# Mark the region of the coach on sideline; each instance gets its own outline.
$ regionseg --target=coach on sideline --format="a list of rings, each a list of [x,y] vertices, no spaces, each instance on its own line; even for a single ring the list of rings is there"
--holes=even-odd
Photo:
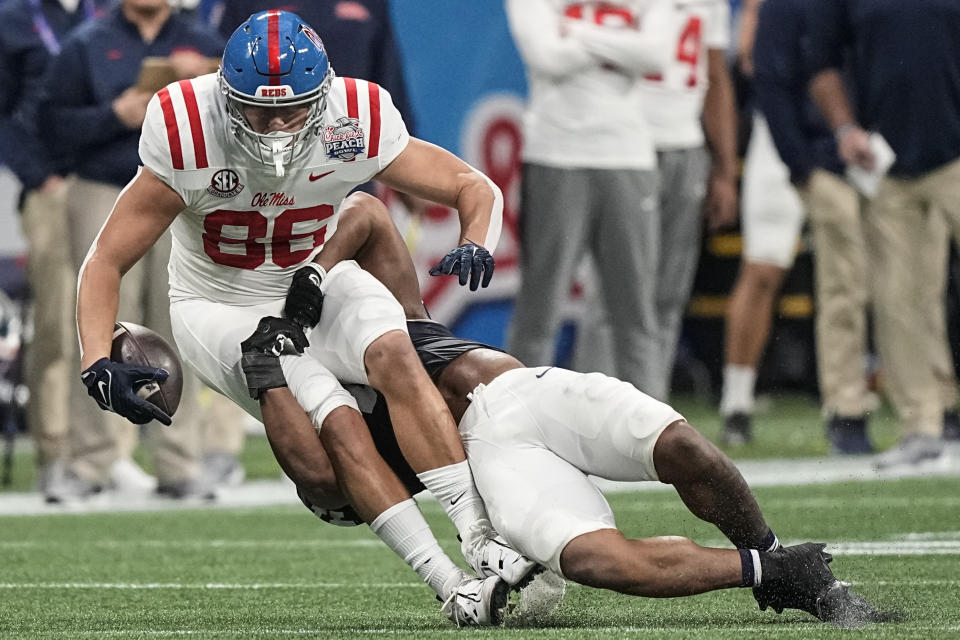
[[[174,66],[180,77],[191,77],[207,71],[207,57],[219,57],[224,43],[215,31],[171,10],[167,0],[122,0],[100,19],[83,24],[64,41],[62,52],[53,62],[46,79],[46,98],[40,108],[40,121],[52,149],[76,158],[75,173],[67,179],[67,223],[74,273],[79,271],[87,252],[123,187],[133,178],[140,163],[138,148],[141,127],[152,91],[136,87],[143,59],[149,56],[169,57],[176,51],[182,55]],[[135,433],[132,423],[99,410],[87,399],[85,390],[78,382],[71,387],[71,457],[67,498],[82,497],[109,483],[114,464],[132,452]],[[196,379],[185,388],[176,424],[169,428],[152,428],[151,440],[159,492],[176,498],[204,492],[198,487],[200,435],[196,409],[189,402],[196,399]],[[147,325],[171,341],[166,264],[169,253],[169,234],[165,242],[125,276],[118,318]]]
[[[27,410],[28,427],[37,447],[38,489],[51,501],[56,501],[55,490],[65,471],[69,422],[68,391],[74,380],[69,365],[70,353],[76,350],[70,299],[76,286],[75,272],[71,269],[64,236],[66,187],[63,178],[69,170],[70,159],[65,156],[53,157],[38,137],[36,110],[41,94],[43,74],[67,33],[84,20],[93,17],[105,0],[9,0],[0,4],[0,154],[22,185],[20,199],[21,227],[28,244],[27,280],[30,285],[34,333],[26,352],[26,382],[32,397]]]
[[[877,161],[866,130],[879,131],[896,153],[896,160],[881,185],[864,219],[873,289],[877,346],[885,365],[889,394],[901,422],[902,439],[898,446],[876,460],[879,467],[916,463],[942,455],[941,436],[946,421],[948,435],[960,438],[956,423],[957,387],[940,383],[952,372],[951,356],[943,349],[932,349],[925,334],[944,331],[945,259],[934,277],[917,268],[930,248],[925,243],[928,228],[943,214],[956,237],[960,237],[960,39],[960,2],[953,0],[815,0],[811,14],[810,49],[812,77],[811,93],[832,128],[844,163],[871,169]],[[838,70],[846,49],[852,49],[852,64],[859,121],[854,116]]]
[[[790,171],[790,179],[800,194],[813,231],[816,280],[816,336],[818,379],[833,453],[858,454],[873,452],[867,433],[867,418],[874,401],[868,390],[866,365],[868,288],[867,250],[862,219],[866,203],[844,176],[844,162],[840,159],[834,135],[809,97],[807,87],[810,79],[806,63],[805,46],[809,37],[810,5],[807,0],[765,0],[760,9],[756,41],[754,87],[759,107],[763,113],[780,156]],[[934,281],[947,257],[949,246],[942,222],[935,220],[926,229],[924,261],[913,268],[932,274],[925,279]],[[946,334],[942,329],[924,334],[931,348],[947,353]],[[798,241],[799,225],[790,225],[793,233],[788,244],[791,256]],[[940,382],[952,390],[957,380],[947,373]]]

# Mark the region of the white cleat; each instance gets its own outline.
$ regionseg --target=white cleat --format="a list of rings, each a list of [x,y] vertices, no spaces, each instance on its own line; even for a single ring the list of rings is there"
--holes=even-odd
[[[498,626],[502,624],[510,590],[510,586],[496,575],[482,579],[465,577],[451,593],[441,608],[445,615],[458,626]]]
[[[465,558],[469,564],[480,577],[499,576],[512,588],[529,576],[538,567],[536,563],[512,548],[503,537],[497,534],[488,520],[482,519],[470,527],[470,540],[462,543],[462,550]]]

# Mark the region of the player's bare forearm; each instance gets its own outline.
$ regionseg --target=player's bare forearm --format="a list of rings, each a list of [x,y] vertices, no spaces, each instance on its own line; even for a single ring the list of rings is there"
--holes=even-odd
[[[412,138],[406,149],[377,176],[378,180],[399,191],[457,209],[461,225],[460,242],[469,241],[493,251],[498,241],[502,222],[502,195],[499,189],[485,176],[452,154],[432,144]]]
[[[182,199],[168,186],[148,170],[142,169],[120,195],[110,215],[93,244],[79,276],[77,318],[83,369],[102,357],[109,356],[114,323],[116,319],[121,278],[147,251],[157,240],[184,206]]]
[[[708,53],[709,86],[704,99],[704,128],[713,161],[713,172],[728,180],[735,180],[737,172],[737,129],[735,97],[732,83],[722,50],[710,49]]]
[[[113,328],[117,312],[121,274],[115,266],[93,254],[85,262],[79,277],[77,313],[77,322],[81,353],[81,370],[85,369],[101,358],[110,356]]]
[[[708,54],[709,85],[704,101],[704,128],[712,159],[712,168],[704,208],[709,230],[714,232],[732,225],[736,220],[738,207],[737,198],[736,107],[733,87],[722,49],[709,49]]]
[[[336,232],[326,240],[321,250],[314,258],[314,262],[328,272],[339,262],[346,260],[356,259],[362,248],[370,241],[373,230],[374,221],[371,215],[367,215],[363,204],[366,198],[374,198],[367,194],[359,192],[348,197],[342,210],[338,222]]]
[[[267,438],[277,460],[284,472],[307,496],[314,505],[326,508],[338,508],[347,502],[338,483],[334,469],[309,418],[288,388],[282,387],[267,390],[259,399]]]
[[[458,211],[461,229],[460,244],[470,242],[486,248],[492,252],[496,247],[502,222],[502,195],[499,189],[483,175],[474,171],[458,175],[460,187],[455,207]]]
[[[814,76],[809,85],[810,93],[831,129],[835,130],[843,125],[855,123],[855,119],[846,93],[842,77],[836,69],[825,69]]]
[[[341,211],[336,233],[332,235],[315,258],[315,262],[328,271],[341,260],[355,259],[359,266],[379,280],[401,304],[408,319],[422,319],[427,317],[421,298],[415,267],[406,245],[395,226],[385,205],[378,199],[365,193],[360,192],[350,195]]]
[[[738,47],[738,56],[741,69],[748,77],[753,75],[753,50],[757,25],[759,7],[761,0],[745,0],[741,11]]]

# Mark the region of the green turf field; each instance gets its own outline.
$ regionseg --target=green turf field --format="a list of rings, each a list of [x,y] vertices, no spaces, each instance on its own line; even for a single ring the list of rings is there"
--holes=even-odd
[[[757,490],[772,527],[788,543],[812,539],[836,543],[835,571],[880,605],[904,613],[906,621],[855,632],[830,629],[802,613],[760,613],[748,590],[731,590],[684,599],[646,600],[572,586],[558,610],[539,627],[457,631],[442,615],[430,591],[365,528],[345,529],[324,525],[302,508],[276,507],[259,509],[77,515],[16,516],[0,518],[0,638],[217,638],[450,637],[454,634],[492,634],[507,638],[742,638],[745,634],[804,639],[841,636],[939,638],[960,636],[960,496],[956,477]],[[691,517],[671,491],[614,494],[610,497],[621,526],[629,535],[684,534],[704,544],[722,544],[717,531]],[[448,553],[458,553],[453,530],[434,502],[423,507]]]

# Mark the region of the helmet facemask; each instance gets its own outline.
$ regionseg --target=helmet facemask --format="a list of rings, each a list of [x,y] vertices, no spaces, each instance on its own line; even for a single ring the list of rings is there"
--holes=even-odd
[[[319,138],[322,127],[322,118],[328,96],[335,74],[332,67],[328,67],[324,80],[316,89],[308,93],[290,98],[284,95],[293,95],[293,91],[287,86],[260,87],[257,93],[266,94],[276,92],[274,97],[244,94],[232,88],[226,81],[221,70],[219,77],[221,92],[225,95],[231,131],[236,137],[244,152],[258,162],[274,168],[277,177],[284,177],[287,167],[296,159],[306,155]],[[306,105],[308,109],[303,125],[296,131],[280,131],[261,133],[254,130],[242,108],[246,105],[261,107],[289,107]]]

